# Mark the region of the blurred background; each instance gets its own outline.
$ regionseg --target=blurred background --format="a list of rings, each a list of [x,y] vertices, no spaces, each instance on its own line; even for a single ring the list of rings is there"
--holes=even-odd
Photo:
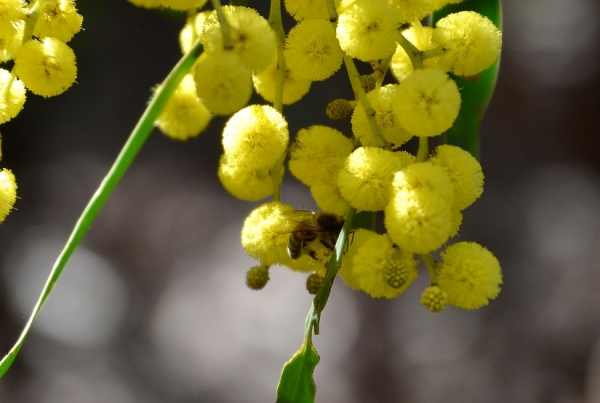
[[[314,343],[322,358],[315,374],[318,401],[335,403],[534,402],[580,403],[600,401],[600,73],[600,4],[595,0],[506,0],[502,66],[496,93],[482,126],[481,159],[486,179],[484,196],[466,211],[458,239],[478,241],[495,253],[504,268],[503,292],[489,306],[473,312],[449,308],[437,315],[418,304],[427,280],[424,273],[406,293],[395,300],[376,300],[336,282]],[[223,119],[215,119],[201,137],[183,144],[154,133],[98,218],[41,312],[15,364],[0,383],[0,401],[10,403],[273,402],[281,367],[302,344],[304,320],[312,301],[305,289],[305,276],[274,266],[268,286],[258,293],[245,288],[245,272],[254,264],[238,243],[244,217],[258,204],[237,201],[219,185],[216,175]],[[178,33],[185,21],[135,7],[124,0],[79,1],[77,6],[84,19],[84,29],[70,43],[78,58],[78,83],[61,96],[45,99],[30,94],[22,114],[2,127],[3,166],[14,171],[19,185],[17,207],[0,227],[0,354],[7,352],[19,336],[51,268],[78,217],[112,163],[146,105],[153,86],[160,82],[179,58]],[[324,107],[332,98],[352,96],[345,72],[341,69],[330,82],[314,83],[309,97],[286,109],[292,133],[310,124],[327,124]],[[298,208],[313,209],[309,194],[297,181],[287,177],[281,197]],[[267,2],[257,2],[266,17]]]

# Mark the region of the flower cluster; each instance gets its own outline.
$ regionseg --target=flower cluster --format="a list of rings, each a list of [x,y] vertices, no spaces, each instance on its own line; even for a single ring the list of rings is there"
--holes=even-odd
[[[483,173],[478,160],[457,146],[441,145],[429,152],[429,138],[441,135],[453,126],[461,107],[461,91],[450,75],[476,76],[495,62],[501,49],[501,31],[487,18],[470,10],[447,15],[431,27],[421,25],[425,17],[455,0],[285,0],[285,7],[297,22],[287,33],[279,36],[268,21],[251,8],[228,6],[209,12],[197,12],[203,0],[130,0],[145,7],[163,6],[190,10],[188,20],[180,35],[181,50],[186,51],[199,39],[205,50],[182,88],[163,113],[172,116],[157,122],[163,131],[179,132],[173,137],[186,138],[192,130],[166,129],[179,121],[194,122],[197,132],[203,129],[212,114],[231,115],[223,131],[223,152],[217,174],[226,189],[240,199],[254,201],[273,195],[273,200],[259,206],[247,217],[242,230],[242,245],[260,264],[247,272],[247,286],[257,290],[267,284],[269,267],[277,264],[311,274],[307,284],[311,292],[318,291],[345,218],[352,210],[384,215],[385,233],[379,234],[369,229],[354,229],[348,238],[339,274],[348,285],[376,297],[394,298],[406,290],[417,277],[418,256],[426,265],[431,285],[422,293],[422,304],[432,312],[440,312],[448,304],[469,310],[483,306],[499,294],[502,277],[498,261],[487,249],[473,242],[459,242],[446,246],[459,231],[463,210],[479,198],[483,190]],[[296,102],[308,92],[313,81],[327,80],[346,63],[357,100],[335,100],[328,108],[328,115],[335,119],[351,115],[351,136],[328,126],[308,125],[299,131],[291,145],[282,106]],[[287,157],[289,172],[308,187],[322,212],[299,211],[281,201],[279,190]],[[358,76],[352,59],[371,63],[374,68],[372,75]],[[247,105],[253,87],[265,99],[275,105]],[[420,144],[415,155],[399,148],[416,136]],[[388,64],[397,83],[382,85]],[[193,97],[201,107],[189,106]],[[191,101],[176,101],[187,96]]]
[[[74,52],[67,44],[81,28],[83,18],[76,10],[74,0],[33,0],[28,3],[24,0],[3,0],[0,4],[0,62],[4,65],[12,65],[12,69],[0,67],[0,125],[12,119],[23,109],[27,90],[44,97],[49,97],[61,94],[75,82],[77,71]],[[5,168],[0,174],[0,223],[11,209],[16,199],[16,186],[14,175]]]

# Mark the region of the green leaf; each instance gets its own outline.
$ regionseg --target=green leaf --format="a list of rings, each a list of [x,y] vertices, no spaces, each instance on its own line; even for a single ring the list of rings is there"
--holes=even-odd
[[[500,57],[493,65],[475,77],[461,77],[450,74],[461,90],[462,102],[459,114],[452,128],[445,133],[446,143],[458,146],[471,153],[474,157],[478,158],[479,150],[479,133],[481,122],[494,90],[499,69]],[[489,18],[497,27],[502,28],[502,9],[500,0],[465,0],[460,3],[448,5],[434,14],[433,19],[434,25],[440,19],[451,13],[469,10],[475,11]]]
[[[88,203],[76,224],[67,242],[56,261],[50,273],[46,283],[30,316],[16,343],[8,353],[0,362],[0,379],[4,376],[11,366],[19,352],[31,327],[33,322],[63,271],[70,258],[84,237],[102,208],[148,138],[154,127],[154,123],[169,98],[198,59],[203,49],[202,44],[198,41],[187,54],[183,56],[167,77],[152,99],[109,171]]]
[[[313,373],[315,368],[319,361],[319,356],[309,340],[305,340],[301,348],[284,366],[277,389],[277,398],[276,403],[314,403],[316,394],[316,386],[313,379]]]

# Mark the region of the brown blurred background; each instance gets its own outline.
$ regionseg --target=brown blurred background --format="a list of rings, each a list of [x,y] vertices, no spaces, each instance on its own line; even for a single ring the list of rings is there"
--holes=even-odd
[[[478,241],[496,254],[504,269],[503,293],[487,307],[473,312],[450,308],[439,314],[432,314],[419,305],[420,294],[427,282],[424,272],[407,293],[394,300],[374,300],[337,282],[314,343],[322,358],[315,375],[318,401],[335,403],[536,402],[578,403],[600,402],[600,101],[600,4],[595,0],[506,0],[502,65],[498,87],[482,127],[481,160],[487,178],[483,197],[466,211],[459,239]],[[0,384],[0,402],[23,403],[273,402],[280,369],[302,343],[304,320],[312,300],[304,289],[304,276],[274,267],[269,285],[259,293],[245,288],[245,273],[253,263],[239,246],[239,232],[245,216],[256,204],[234,200],[215,179],[223,119],[215,119],[200,138],[183,144],[154,133],[100,215],[39,316],[18,359]],[[70,43],[78,58],[78,84],[59,97],[46,99],[30,95],[20,116],[2,127],[4,157],[1,165],[14,171],[20,188],[16,209],[0,227],[0,354],[8,351],[20,333],[55,260],[85,204],[109,168],[147,102],[153,86],[161,81],[180,56],[177,37],[184,20],[137,8],[122,0],[78,1],[85,28]],[[328,82],[315,83],[308,98],[286,109],[292,133],[309,124],[328,123],[323,110],[330,99],[352,95],[344,71],[339,72]],[[306,189],[287,177],[282,200],[302,209],[314,208]],[[267,2],[260,2],[264,16]]]

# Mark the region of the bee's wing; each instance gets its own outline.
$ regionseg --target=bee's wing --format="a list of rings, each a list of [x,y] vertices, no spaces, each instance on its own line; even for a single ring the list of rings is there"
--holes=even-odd
[[[294,210],[292,211],[287,211],[282,213],[285,223],[281,227],[281,231],[276,231],[282,233],[289,233],[297,231],[298,227],[303,227],[312,226],[312,223],[314,214],[312,211],[300,210]]]

